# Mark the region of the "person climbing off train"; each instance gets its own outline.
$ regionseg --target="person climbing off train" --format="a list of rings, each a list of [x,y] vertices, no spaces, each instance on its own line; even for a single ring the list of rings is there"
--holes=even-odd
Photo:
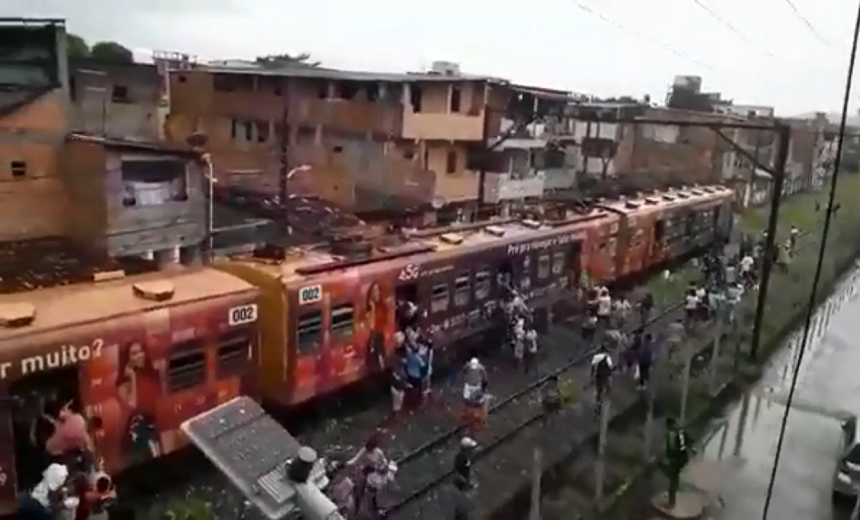
[[[428,368],[426,347],[423,347],[417,340],[417,334],[411,329],[407,329],[405,351],[405,367],[407,387],[404,398],[405,400],[404,405],[410,410],[414,410],[420,407],[423,402],[424,390],[424,384]]]
[[[79,459],[83,457],[91,460],[95,448],[89,432],[89,426],[86,417],[72,409],[73,401],[67,401],[58,409],[56,418],[46,414],[44,418],[53,425],[54,431],[44,445],[52,461],[68,461],[70,454]]]

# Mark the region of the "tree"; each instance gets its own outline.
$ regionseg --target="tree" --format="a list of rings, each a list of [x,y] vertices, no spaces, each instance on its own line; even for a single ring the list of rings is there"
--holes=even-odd
[[[115,64],[119,64],[134,63],[134,60],[132,51],[118,43],[110,41],[95,43],[90,50],[90,57],[95,60],[106,63]]]
[[[66,38],[67,46],[67,54],[69,59],[79,59],[88,57],[90,54],[90,49],[85,40],[81,37],[72,33],[68,33]]]
[[[269,67],[274,68],[291,66],[306,67],[319,67],[322,63],[318,61],[310,61],[311,56],[307,53],[301,53],[296,55],[284,54],[273,54],[257,57],[255,63],[259,64],[265,67]]]

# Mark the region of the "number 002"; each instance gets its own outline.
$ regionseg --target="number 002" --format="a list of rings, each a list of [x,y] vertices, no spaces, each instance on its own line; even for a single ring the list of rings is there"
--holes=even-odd
[[[228,323],[232,326],[255,322],[257,319],[257,312],[258,308],[256,304],[251,304],[243,306],[231,308],[228,315]]]

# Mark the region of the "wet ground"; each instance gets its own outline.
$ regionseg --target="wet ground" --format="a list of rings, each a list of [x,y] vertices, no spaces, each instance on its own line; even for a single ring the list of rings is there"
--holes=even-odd
[[[714,518],[737,519],[763,519],[764,506],[795,362],[803,354],[794,401],[788,418],[785,439],[766,518],[784,520],[815,520],[848,519],[851,504],[832,507],[831,486],[841,441],[840,420],[847,413],[860,414],[860,379],[856,376],[860,362],[860,271],[845,280],[830,299],[816,312],[805,349],[801,347],[802,332],[788,339],[785,348],[772,363],[758,387],[731,411],[724,426],[717,430],[699,457],[687,470],[687,482],[707,491],[714,503]]]

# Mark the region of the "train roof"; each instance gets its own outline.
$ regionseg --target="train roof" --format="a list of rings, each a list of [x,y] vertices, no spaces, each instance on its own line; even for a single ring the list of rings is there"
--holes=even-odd
[[[640,194],[635,197],[626,197],[615,200],[601,202],[600,206],[609,210],[627,215],[637,213],[651,213],[674,208],[681,206],[719,200],[728,196],[733,196],[733,192],[728,188],[718,185],[711,186],[697,186],[678,189],[670,189]]]
[[[86,323],[93,323],[137,312],[142,312],[225,296],[255,291],[255,287],[241,279],[213,269],[203,268],[183,269],[135,276],[123,277],[113,280],[40,289],[24,293],[0,295],[0,341]]]
[[[332,274],[342,269],[366,265],[373,265],[369,269],[386,268],[392,260],[432,254],[446,257],[457,252],[467,252],[486,247],[496,247],[528,240],[534,240],[561,233],[566,226],[573,231],[577,225],[618,217],[603,210],[595,209],[585,214],[574,214],[561,221],[549,221],[542,223],[526,219],[504,218],[475,223],[462,224],[439,228],[406,231],[400,236],[387,235],[369,240],[364,254],[354,256],[335,254],[325,243],[287,250],[282,259],[265,260],[248,256],[234,258],[231,262],[242,264],[279,280],[286,285],[299,281],[306,282],[308,278],[318,274]]]

